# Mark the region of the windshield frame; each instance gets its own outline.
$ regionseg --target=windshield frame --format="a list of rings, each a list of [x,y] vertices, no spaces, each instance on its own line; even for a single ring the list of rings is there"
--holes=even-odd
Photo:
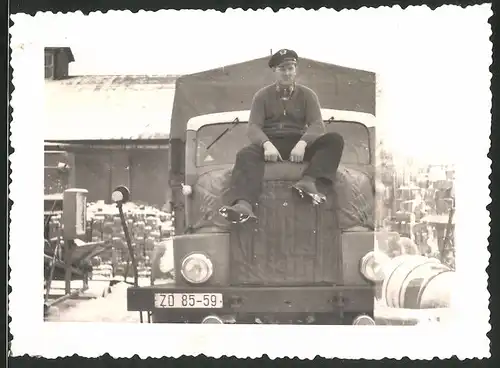
[[[186,147],[186,163],[188,166],[188,161],[192,161],[193,166],[197,168],[203,167],[211,165],[199,165],[198,160],[198,134],[203,128],[221,125],[228,125],[229,128],[226,133],[235,125],[247,125],[249,121],[237,121],[233,120],[221,121],[204,125],[197,130],[187,130],[187,142],[191,147]],[[357,125],[363,127],[367,135],[368,161],[367,163],[359,163],[359,165],[374,165],[374,154],[372,144],[371,133],[369,127],[359,121],[349,120],[335,120],[327,119],[323,121],[326,127],[331,123],[347,123]],[[214,165],[223,165],[219,163]],[[188,143],[193,140],[192,144]],[[354,165],[354,163],[350,163],[350,165]]]

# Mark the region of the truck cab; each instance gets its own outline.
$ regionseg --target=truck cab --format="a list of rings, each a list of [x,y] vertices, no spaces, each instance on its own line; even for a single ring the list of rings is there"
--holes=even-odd
[[[176,235],[170,242],[164,244],[153,263],[169,263],[168,258],[173,256],[175,282],[128,290],[128,310],[151,311],[153,322],[235,323],[299,323],[344,324],[373,323],[374,282],[380,281],[374,254],[373,212],[374,208],[374,161],[369,129],[375,126],[375,117],[371,114],[330,109],[321,109],[327,131],[340,133],[344,138],[345,146],[336,182],[329,187],[319,187],[327,196],[327,202],[317,207],[293,194],[289,186],[299,178],[306,165],[288,162],[266,163],[263,189],[256,213],[259,219],[256,224],[231,224],[218,213],[230,188],[229,181],[237,152],[249,143],[246,133],[249,110],[233,111],[195,116],[188,121],[186,132],[184,179],[182,190],[184,198],[184,233]],[[152,266],[155,279],[163,279],[170,268]]]

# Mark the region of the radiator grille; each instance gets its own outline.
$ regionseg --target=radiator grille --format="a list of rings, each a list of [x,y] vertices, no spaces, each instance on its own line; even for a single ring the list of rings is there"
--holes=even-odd
[[[288,285],[327,283],[330,284],[340,284],[342,279],[341,235],[335,214],[336,201],[334,192],[325,188],[321,188],[328,198],[327,203],[315,208],[307,201],[298,197],[290,188],[291,182],[269,181],[264,184],[263,191],[257,211],[259,222],[253,226],[245,225],[235,225],[231,230],[231,278],[233,284],[271,284]]]

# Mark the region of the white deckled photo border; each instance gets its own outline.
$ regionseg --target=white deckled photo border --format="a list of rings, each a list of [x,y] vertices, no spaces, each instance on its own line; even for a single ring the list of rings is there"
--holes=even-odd
[[[410,327],[255,325],[191,325],[43,322],[43,270],[41,239],[43,232],[41,220],[44,176],[43,170],[44,82],[42,63],[45,33],[52,17],[82,17],[82,13],[62,14],[40,13],[35,16],[17,14],[12,16],[11,40],[13,77],[11,143],[15,151],[10,157],[12,167],[10,194],[13,205],[10,211],[9,264],[11,271],[9,283],[12,289],[9,299],[10,331],[13,336],[12,355],[27,355],[54,358],[76,354],[85,357],[96,357],[108,353],[113,357],[175,357],[204,354],[213,357],[230,356],[255,358],[267,354],[271,359],[284,357],[310,359],[319,356],[328,358],[361,359],[404,358],[417,359],[448,358],[455,355],[460,359],[490,357],[488,333],[490,329],[489,294],[487,288],[488,244],[490,218],[486,207],[491,202],[488,188],[491,162],[487,157],[490,146],[491,99],[490,79],[482,78],[474,86],[479,108],[470,127],[457,127],[468,144],[456,161],[456,241],[458,250],[456,255],[457,285],[453,294],[453,318],[438,325],[426,324]],[[492,14],[490,4],[463,8],[455,6],[443,6],[433,11],[426,7],[361,9],[345,11],[368,15],[397,16],[404,12],[421,16],[431,12],[436,16],[469,16],[470,21],[467,27],[473,27],[485,38],[477,41],[484,43],[484,68],[489,68],[491,61],[490,27],[488,20]],[[136,13],[111,11],[106,14],[90,14],[89,17],[153,17],[153,12]],[[225,14],[229,17],[238,17],[248,12],[230,9]],[[270,15],[271,9],[266,9],[247,13]],[[204,11],[189,11],[199,17],[204,17]],[[307,12],[288,9],[281,12]],[[321,9],[316,12],[334,12],[333,10]]]

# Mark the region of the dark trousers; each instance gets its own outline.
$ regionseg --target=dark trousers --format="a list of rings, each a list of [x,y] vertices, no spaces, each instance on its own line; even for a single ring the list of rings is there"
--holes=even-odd
[[[262,184],[265,168],[264,150],[262,146],[252,144],[241,149],[236,156],[236,161],[232,172],[230,196],[229,201],[231,204],[238,200],[244,200],[254,205],[257,203],[262,189]],[[344,142],[343,138],[337,133],[327,133],[317,139],[305,148],[304,161],[309,163],[302,175],[318,179],[323,179],[330,182],[334,180],[339,165],[343,150]],[[300,140],[300,136],[293,136],[282,138],[270,138],[270,140],[278,150],[283,160],[288,160],[291,152],[295,145]]]

